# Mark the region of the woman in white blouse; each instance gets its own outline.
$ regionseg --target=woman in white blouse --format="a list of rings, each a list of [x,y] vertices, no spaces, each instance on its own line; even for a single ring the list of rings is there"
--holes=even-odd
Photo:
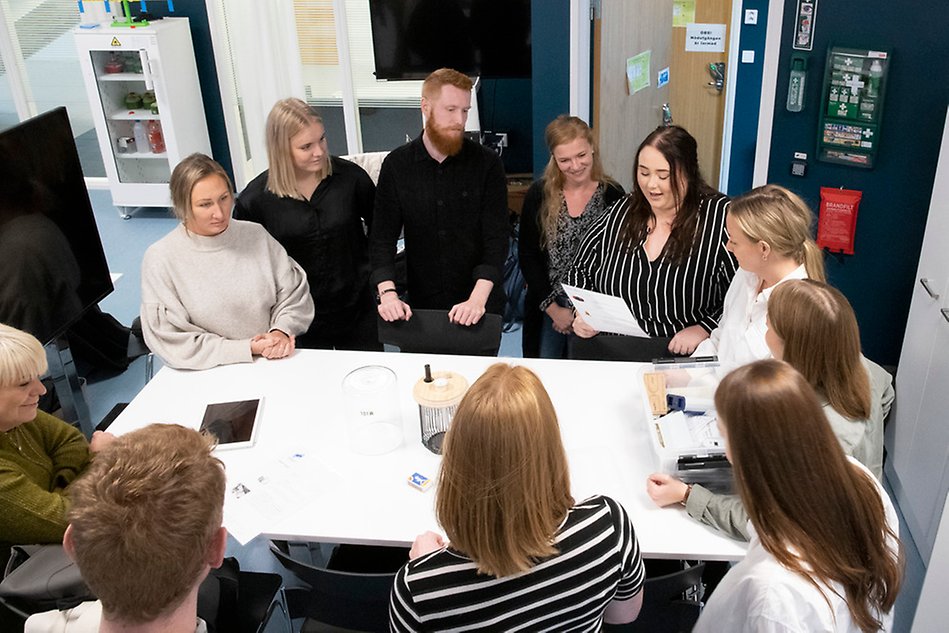
[[[766,328],[767,302],[773,288],[785,280],[809,278],[825,282],[823,256],[812,237],[811,228],[814,218],[806,203],[794,193],[778,185],[763,185],[733,200],[726,216],[726,226],[729,237],[726,247],[737,259],[740,268],[736,273],[725,296],[723,313],[718,326],[695,350],[694,356],[718,355],[723,372],[748,362],[769,357],[769,351],[764,339]]]
[[[763,360],[742,367],[725,376],[715,396],[719,425],[734,472],[737,487],[754,529],[746,557],[729,571],[713,593],[693,631],[697,632],[825,631],[844,632],[890,630],[892,611],[901,583],[903,562],[895,509],[880,485],[866,469],[844,455],[826,420],[815,392],[801,374],[782,361]]]

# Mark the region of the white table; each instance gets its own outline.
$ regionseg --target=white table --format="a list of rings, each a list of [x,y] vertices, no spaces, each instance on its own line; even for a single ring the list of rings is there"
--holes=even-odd
[[[421,445],[418,407],[411,395],[413,385],[422,375],[425,362],[435,370],[453,370],[473,383],[486,367],[499,359],[461,356],[302,350],[287,359],[226,366],[198,372],[162,369],[115,421],[110,430],[117,435],[153,422],[174,422],[198,429],[206,404],[264,395],[261,429],[254,449],[219,452],[227,466],[229,483],[251,472],[263,462],[297,450],[335,475],[312,481],[320,502],[301,504],[296,512],[265,526],[264,533],[275,538],[378,545],[407,545],[422,531],[438,528],[433,512],[434,488],[422,493],[406,484],[406,478],[416,471],[435,478],[441,459]],[[618,500],[630,513],[644,556],[654,558],[695,558],[707,560],[732,560],[744,557],[745,545],[723,536],[689,518],[682,507],[657,509],[645,492],[646,476],[656,468],[656,458],[650,449],[637,372],[643,365],[634,363],[513,359],[500,360],[530,367],[541,377],[556,407],[569,460],[573,495],[578,500],[599,492]],[[353,369],[370,364],[389,366],[398,376],[404,437],[401,447],[381,456],[365,456],[350,451],[343,411],[342,379]]]

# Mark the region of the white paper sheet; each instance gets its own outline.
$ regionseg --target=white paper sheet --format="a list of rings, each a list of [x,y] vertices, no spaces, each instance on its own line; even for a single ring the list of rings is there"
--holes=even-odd
[[[262,532],[262,525],[274,525],[278,520],[289,516],[308,504],[318,503],[325,492],[341,483],[342,478],[315,459],[300,452],[265,461],[252,469],[228,470],[224,510],[224,524],[228,531],[240,544],[244,545]]]
[[[614,333],[640,337],[650,337],[639,324],[622,298],[562,284],[564,290],[585,322],[598,331]]]

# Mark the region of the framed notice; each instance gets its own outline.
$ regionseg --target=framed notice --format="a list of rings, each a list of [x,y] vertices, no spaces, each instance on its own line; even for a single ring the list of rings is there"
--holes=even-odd
[[[817,0],[798,0],[794,24],[792,48],[796,50],[800,50],[811,51],[813,47],[814,29],[816,19],[817,5]]]

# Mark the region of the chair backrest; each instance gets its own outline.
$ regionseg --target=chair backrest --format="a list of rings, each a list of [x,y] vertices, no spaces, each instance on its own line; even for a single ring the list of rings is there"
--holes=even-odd
[[[306,596],[305,612],[300,614],[291,607],[291,615],[296,618],[305,615],[327,625],[362,631],[383,631],[389,628],[388,612],[390,595],[396,573],[357,573],[333,570],[314,562],[306,560],[309,549],[306,544],[294,544],[283,541],[273,541],[270,549],[283,566],[294,573],[312,588]]]
[[[691,589],[700,585],[702,581],[702,576],[705,566],[703,562],[686,569],[653,578],[647,578],[644,585],[644,602],[638,617],[634,622],[624,625],[605,625],[603,630],[607,632],[640,633],[686,633],[691,631],[701,612],[701,604],[698,599],[692,600],[684,599],[683,594]]]
[[[420,309],[412,311],[412,317],[407,321],[386,322],[379,317],[378,322],[379,342],[399,347],[401,352],[454,354],[482,356],[496,356],[500,346],[502,323],[502,317],[496,314],[486,313],[476,325],[464,326],[452,323],[448,320],[448,310],[424,310]]]
[[[568,358],[578,360],[628,361],[637,362],[649,362],[655,359],[673,356],[667,349],[668,339],[659,338],[655,339],[628,336],[602,334],[586,339],[576,336],[570,336],[568,343]]]

